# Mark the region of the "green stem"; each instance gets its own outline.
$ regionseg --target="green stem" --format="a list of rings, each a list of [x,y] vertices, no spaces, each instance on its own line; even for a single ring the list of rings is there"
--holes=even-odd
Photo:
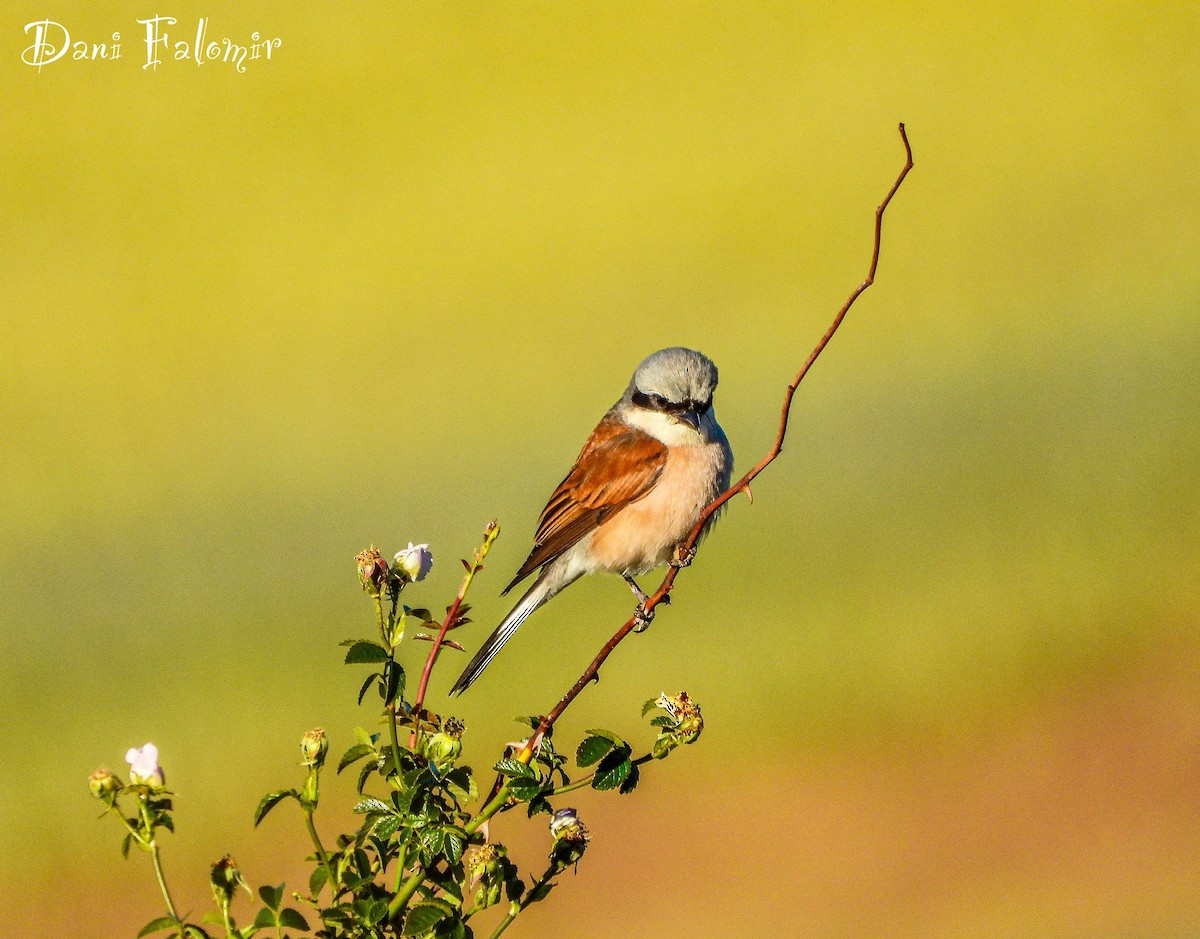
[[[153,829],[147,808],[144,801],[139,800],[140,812],[145,825],[148,838],[139,838],[143,845],[150,851],[157,880],[169,914],[178,921],[179,917],[168,888],[165,877],[157,844],[153,836]]]
[[[464,830],[470,835],[474,834],[479,828],[499,811],[506,803],[509,797],[510,787],[510,781],[507,779],[490,802],[482,809],[478,815],[464,826]]]
[[[319,859],[326,873],[327,883],[329,887],[331,898],[335,898],[337,894],[337,887],[327,853],[324,849],[318,833],[315,827],[312,809],[305,807],[304,812],[307,829]]]
[[[227,902],[220,905],[227,934],[227,939],[234,939],[235,932],[235,928],[231,920],[229,913],[229,903]]]
[[[510,903],[510,910],[508,914],[500,923],[490,939],[497,939],[508,927],[515,920],[516,916],[526,908],[528,904],[523,900]],[[558,873],[552,865],[531,888],[524,896],[528,897],[551,880]]]
[[[375,594],[373,598],[382,643],[389,648],[391,647],[390,638],[387,633],[384,616],[381,595]]]
[[[414,872],[403,884],[389,903],[388,909],[389,919],[394,919],[402,912],[413,895],[425,880],[425,869],[418,863]]]
[[[389,718],[388,725],[393,757],[393,766],[398,779],[402,779],[402,773],[399,761],[400,757],[400,747],[398,733],[398,723],[395,703],[394,702],[386,707],[386,712]]]
[[[396,862],[397,866],[393,889],[393,893],[398,893],[401,888],[407,860],[407,841],[398,845],[398,850]]]

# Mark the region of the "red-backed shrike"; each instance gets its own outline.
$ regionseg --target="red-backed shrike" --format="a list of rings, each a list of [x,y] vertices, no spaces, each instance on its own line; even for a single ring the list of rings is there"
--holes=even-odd
[[[717,368],[704,354],[678,346],[653,353],[638,366],[624,395],[606,414],[583,447],[572,469],[553,493],[540,518],[532,552],[504,593],[541,567],[535,582],[482,646],[450,691],[459,694],[475,681],[504,644],[531,613],[583,575],[602,571],[622,574],[642,603],[647,598],[632,578],[673,560],[705,507],[729,486],[733,460],[731,448],[713,413],[712,396],[718,381]]]

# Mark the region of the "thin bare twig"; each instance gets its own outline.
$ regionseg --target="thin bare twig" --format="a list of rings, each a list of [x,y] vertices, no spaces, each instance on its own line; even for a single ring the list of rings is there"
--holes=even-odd
[[[875,212],[873,251],[867,276],[851,293],[785,392],[778,431],[774,445],[755,466],[706,507],[700,515],[683,547],[689,553],[695,546],[706,524],[722,506],[740,492],[750,492],[749,484],[781,454],[788,426],[791,405],[795,392],[816,360],[837,331],[848,312],[860,295],[873,284],[880,256],[883,214],[913,166],[912,150],[903,124],[899,123],[899,131],[906,155],[906,162],[889,191]],[[600,667],[619,643],[636,628],[640,620],[635,616],[629,619],[601,649],[588,667],[548,715],[544,717],[517,757],[521,762],[529,763],[540,741],[590,681],[597,677]],[[681,568],[672,566],[657,589],[644,605],[644,614],[651,614],[658,605],[669,601],[669,594]]]

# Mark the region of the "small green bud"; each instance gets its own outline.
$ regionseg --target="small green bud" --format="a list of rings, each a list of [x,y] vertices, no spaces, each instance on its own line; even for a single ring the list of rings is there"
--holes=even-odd
[[[235,890],[240,886],[250,893],[250,888],[231,856],[227,855],[212,865],[210,875],[210,882],[214,899],[218,906],[223,910],[228,908]]]
[[[118,792],[123,788],[123,784],[118,777],[106,768],[100,768],[91,773],[88,780],[90,790],[93,796],[108,804],[112,804]]]
[[[301,744],[303,759],[301,765],[320,768],[323,764],[327,754],[329,745],[325,732],[322,728],[315,728],[305,733],[302,737]]]
[[[454,717],[448,717],[443,722],[440,730],[425,741],[425,754],[428,760],[437,767],[442,768],[450,766],[460,757],[462,749],[461,738],[466,728],[464,723],[459,719]]]
[[[494,843],[489,843],[472,850],[467,856],[466,863],[470,876],[472,885],[479,884],[480,895],[477,901],[480,909],[487,908],[499,902],[505,879],[502,861],[506,851],[503,847]]]

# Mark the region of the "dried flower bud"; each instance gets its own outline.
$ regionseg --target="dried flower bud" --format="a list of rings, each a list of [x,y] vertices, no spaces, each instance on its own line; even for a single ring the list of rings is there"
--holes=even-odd
[[[408,548],[396,553],[394,560],[396,572],[403,574],[409,581],[421,581],[427,576],[433,565],[433,558],[427,543],[416,545],[409,541]]]
[[[664,692],[656,702],[659,707],[667,712],[676,722],[673,730],[682,743],[692,743],[698,738],[704,727],[704,722],[699,705],[692,701],[686,691],[681,691],[677,697],[668,697]]]
[[[305,733],[302,738],[301,745],[303,759],[301,765],[319,768],[323,765],[329,746],[325,731],[321,728],[315,728]]]
[[[146,785],[156,789],[165,786],[165,775],[162,769],[158,764],[158,748],[150,742],[139,748],[132,748],[127,751],[125,758],[130,767],[129,773],[131,784],[138,785]]]
[[[227,909],[231,901],[233,894],[238,887],[244,888],[250,894],[250,888],[231,856],[227,855],[212,865],[210,875],[210,882],[214,899],[221,909]]]
[[[582,856],[591,837],[587,830],[573,808],[563,808],[554,812],[550,822],[550,830],[555,840],[550,853],[550,861],[560,870],[577,863]]]
[[[378,550],[373,546],[360,552],[355,558],[361,582],[365,591],[372,596],[378,596],[389,577],[389,567]]]
[[[91,793],[97,798],[111,805],[116,795],[123,787],[119,778],[106,768],[100,768],[91,773],[88,780]]]
[[[479,885],[480,896],[477,901],[480,910],[499,902],[502,887],[505,881],[502,858],[506,855],[503,847],[492,842],[478,847],[469,852],[465,859],[467,868],[470,873],[470,883],[472,887]]]

